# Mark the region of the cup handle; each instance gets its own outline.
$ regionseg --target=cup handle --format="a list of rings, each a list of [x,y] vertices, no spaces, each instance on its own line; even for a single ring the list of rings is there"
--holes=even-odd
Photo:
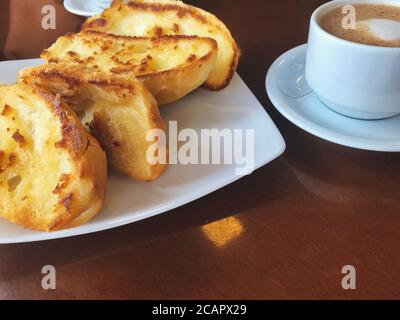
[[[308,84],[305,77],[305,57],[301,55],[294,55],[287,58],[282,59],[279,64],[278,86],[283,93],[288,96],[292,98],[300,98],[308,95],[312,93],[313,91]]]

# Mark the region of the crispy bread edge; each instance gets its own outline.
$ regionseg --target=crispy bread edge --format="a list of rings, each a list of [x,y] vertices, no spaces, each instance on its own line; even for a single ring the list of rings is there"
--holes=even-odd
[[[217,22],[212,24],[219,29],[230,39],[233,55],[228,73],[225,78],[221,83],[215,84],[208,80],[205,82],[204,87],[213,91],[218,91],[227,87],[232,79],[237,67],[241,54],[240,49],[227,26],[215,15],[200,8],[186,4],[182,2],[170,3],[160,3],[140,1],[130,1],[126,4],[120,0],[114,0],[110,7],[104,10],[104,12],[96,16],[87,19],[85,23],[82,26],[81,31],[86,32],[92,28],[101,27],[107,24],[107,20],[103,18],[105,14],[115,9],[118,10],[118,7],[125,4],[127,7],[140,9],[146,11],[158,12],[169,11],[176,11],[178,16],[190,15],[201,23],[201,24],[210,23],[210,17],[213,22]]]

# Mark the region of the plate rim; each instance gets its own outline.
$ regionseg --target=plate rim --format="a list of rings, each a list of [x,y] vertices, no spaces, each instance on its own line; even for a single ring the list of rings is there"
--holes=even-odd
[[[5,239],[0,238],[0,244],[11,244],[26,243],[46,241],[86,235],[113,229],[147,219],[162,214],[168,213],[173,210],[202,198],[239,180],[246,176],[231,175],[219,180],[207,189],[197,189],[188,195],[177,197],[173,200],[163,204],[158,205],[150,210],[143,209],[129,215],[111,218],[107,221],[102,222],[94,228],[88,224],[75,228],[62,230],[51,233],[40,232],[28,230],[34,232],[31,234],[18,236]],[[245,89],[249,92],[249,96],[258,103],[254,106],[265,115],[265,119],[270,125],[273,131],[274,141],[274,147],[263,160],[256,164],[253,173],[262,167],[278,158],[286,149],[286,143],[282,134],[266,110],[239,74],[235,73],[235,75],[241,82]],[[0,65],[4,63],[8,64],[29,63],[37,64],[43,60],[36,58],[32,59],[25,59],[19,60],[1,61]]]
[[[76,15],[87,17],[91,17],[97,13],[95,13],[77,9],[73,4],[74,3],[70,0],[64,0],[64,2],[63,4],[65,9],[69,12]]]
[[[114,218],[107,222],[101,223],[100,226],[92,230],[80,230],[76,229],[79,227],[62,230],[57,231],[53,233],[48,233],[31,230],[28,230],[36,233],[32,235],[22,236],[17,237],[13,240],[2,240],[0,237],[0,245],[38,242],[69,238],[79,236],[83,236],[114,229],[152,218],[162,214],[167,214],[171,211],[191,203],[213,193],[238,181],[246,176],[235,176],[235,179],[228,179],[215,185],[207,191],[203,191],[196,193],[192,193],[188,198],[180,197],[179,201],[175,201],[167,205],[163,205],[155,208],[151,211],[144,212],[139,214],[136,213],[135,216],[128,216],[124,218]],[[264,161],[254,169],[253,173],[267,164],[277,159],[285,150],[284,146],[281,151],[276,152],[272,160],[268,160]]]
[[[327,141],[340,145],[356,149],[369,151],[395,153],[400,151],[400,141],[395,143],[382,145],[382,140],[375,140],[353,137],[324,127],[295,111],[293,109],[289,104],[283,101],[276,92],[280,88],[275,88],[278,74],[278,67],[281,60],[287,56],[296,52],[303,50],[305,51],[307,47],[307,43],[295,47],[285,52],[276,59],[267,72],[265,83],[267,95],[275,108],[289,121],[301,129],[315,136]],[[360,122],[365,120],[352,119],[353,121]],[[316,95],[313,91],[310,95]],[[346,117],[342,115],[338,114],[340,117]],[[375,120],[378,121],[386,121],[384,120]]]

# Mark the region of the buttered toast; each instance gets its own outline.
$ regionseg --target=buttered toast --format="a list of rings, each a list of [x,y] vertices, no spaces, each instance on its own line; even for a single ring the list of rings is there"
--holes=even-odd
[[[229,83],[233,75],[238,63],[240,52],[236,43],[227,27],[214,15],[199,8],[188,5],[180,1],[169,0],[145,1],[131,0],[126,2],[122,0],[114,0],[111,6],[100,14],[88,19],[82,28],[83,33],[89,30],[95,30],[119,35],[159,37],[165,35],[191,35],[212,38],[216,40],[218,44],[218,55],[216,63],[204,85],[211,90],[218,90],[226,87]]]
[[[49,64],[22,70],[19,75],[22,82],[37,85],[53,93],[61,96],[73,109],[79,116],[84,125],[99,141],[106,151],[109,162],[117,169],[135,179],[146,181],[153,180],[159,177],[166,168],[166,163],[154,163],[147,160],[147,150],[158,141],[147,141],[147,135],[150,130],[157,129],[164,130],[164,124],[159,112],[156,100],[140,81],[130,78],[88,69],[78,65],[58,64]],[[166,149],[166,144],[160,141],[159,150]]]
[[[63,101],[38,87],[24,84],[0,87],[0,216],[12,222],[34,230],[51,231],[80,225],[89,221],[100,211],[103,205],[107,175],[107,168],[105,155],[96,140],[88,134],[75,114]]]
[[[92,31],[84,33],[71,34],[61,37],[48,49],[43,52],[41,56],[49,63],[70,63],[83,65],[98,71],[103,71],[135,77],[142,81],[155,97],[160,106],[180,99],[203,84],[214,67],[218,51],[217,43],[213,39],[188,36],[166,36],[155,38],[119,36]]]

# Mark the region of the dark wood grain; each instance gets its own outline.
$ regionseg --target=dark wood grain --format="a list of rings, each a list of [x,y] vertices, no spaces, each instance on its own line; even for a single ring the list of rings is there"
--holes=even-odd
[[[9,2],[8,0],[4,0],[1,5],[0,16],[0,59],[4,59],[4,54],[3,56],[5,41],[6,43],[6,39],[9,29]]]
[[[267,69],[276,58],[286,50],[306,42],[309,17],[314,9],[325,1],[297,0],[253,0],[249,1],[227,0],[190,1],[220,16],[231,29],[240,44],[243,54],[239,69],[240,74],[277,124],[287,142],[287,151],[282,157],[240,181],[191,204],[157,217],[124,227],[91,235],[40,243],[0,246],[0,298],[99,298],[166,299],[183,298],[266,299],[276,298],[291,299],[339,298],[348,299],[400,298],[400,199],[400,155],[358,151],[329,143],[308,134],[297,128],[278,114],[266,96],[264,84]],[[49,41],[56,40],[56,33],[50,35],[33,27],[25,37],[15,38],[11,52],[22,58],[38,54]],[[47,264],[56,265],[58,277],[57,291],[47,292],[41,289],[41,267]],[[344,291],[341,286],[341,268],[349,263],[357,268],[357,291]],[[77,27],[80,20],[65,13],[71,31]],[[22,9],[17,15],[23,21],[30,14]],[[0,1],[0,12],[4,11],[4,1]],[[4,37],[6,30],[2,26],[0,36]],[[57,33],[68,31],[59,29]]]

